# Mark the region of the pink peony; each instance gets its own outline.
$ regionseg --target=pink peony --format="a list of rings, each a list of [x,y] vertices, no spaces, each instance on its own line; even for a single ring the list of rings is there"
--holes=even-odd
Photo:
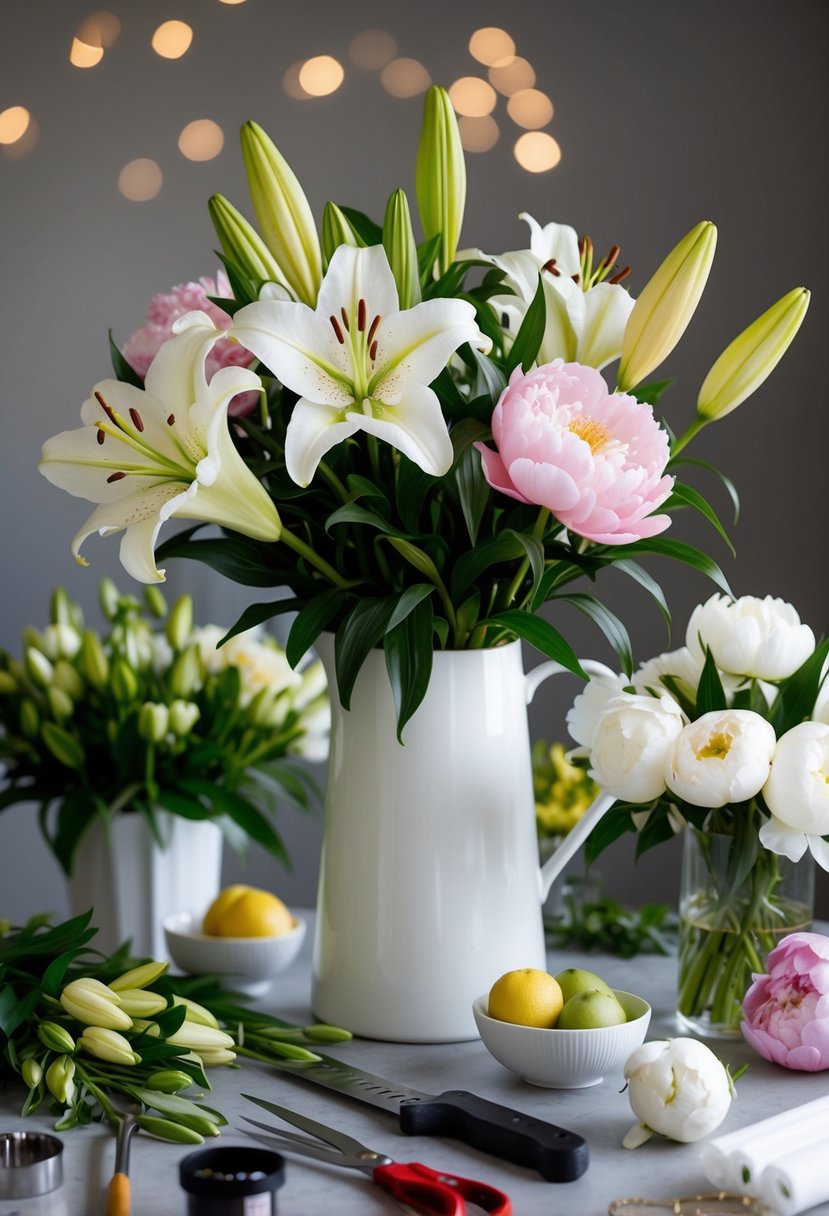
[[[744,1020],[741,1024],[743,1035],[752,1047],[767,1060],[795,1070],[817,1071],[829,1068],[829,937],[817,933],[798,932],[786,936],[768,956],[768,974],[755,975],[743,1002]]]
[[[516,367],[494,410],[491,425],[497,452],[478,442],[486,479],[493,488],[521,501],[547,507],[568,530],[601,544],[622,544],[658,534],[670,525],[669,515],[650,515],[670,494],[674,478],[662,475],[669,456],[669,437],[654,419],[651,407],[624,393],[609,394],[605,381],[596,369],[558,359],[525,375]]]
[[[195,310],[204,311],[218,328],[229,329],[232,323],[230,315],[209,300],[208,296],[231,298],[232,292],[224,270],[219,270],[215,280],[204,276],[197,281],[175,286],[169,292],[153,295],[148,308],[146,324],[131,335],[122,349],[124,357],[142,379],[161,346],[172,336],[173,323],[187,313]],[[254,362],[255,356],[237,342],[221,338],[212,348],[205,363],[208,382],[214,373],[222,367],[234,365],[248,367]],[[231,402],[228,412],[233,416],[246,415],[256,408],[259,398],[257,393],[238,394]]]

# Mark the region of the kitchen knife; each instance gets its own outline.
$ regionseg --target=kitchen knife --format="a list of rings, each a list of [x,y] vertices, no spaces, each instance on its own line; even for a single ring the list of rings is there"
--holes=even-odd
[[[470,1146],[515,1163],[534,1167],[549,1182],[572,1182],[583,1174],[588,1165],[589,1153],[587,1142],[577,1134],[462,1090],[454,1090],[434,1095],[393,1083],[331,1057],[320,1055],[318,1062],[272,1061],[272,1067],[398,1115],[401,1129],[405,1134],[443,1136],[459,1139]]]

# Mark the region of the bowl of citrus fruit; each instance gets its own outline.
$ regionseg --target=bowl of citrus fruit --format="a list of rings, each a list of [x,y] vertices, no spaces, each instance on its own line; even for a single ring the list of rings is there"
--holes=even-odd
[[[502,975],[487,993],[475,1000],[472,1011],[484,1045],[497,1061],[533,1085],[555,1088],[581,1088],[600,1083],[608,1073],[620,1072],[629,1054],[644,1042],[651,1015],[650,1005],[639,996],[611,987],[595,973],[570,967],[553,975],[535,968],[521,968]]]
[[[165,919],[163,928],[170,956],[183,971],[193,974],[213,974],[222,976],[228,987],[252,996],[262,995],[269,988],[275,977],[292,963],[300,950],[305,934],[305,922],[291,913],[282,900],[269,891],[238,884],[223,889],[204,914],[188,911],[172,914]]]

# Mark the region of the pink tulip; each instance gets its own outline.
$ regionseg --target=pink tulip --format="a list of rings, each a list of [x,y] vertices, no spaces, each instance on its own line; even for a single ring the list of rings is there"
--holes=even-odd
[[[491,487],[521,501],[545,507],[572,532],[601,544],[623,544],[660,533],[670,525],[670,516],[650,514],[670,495],[674,478],[662,475],[669,456],[669,437],[654,419],[651,407],[624,393],[610,394],[603,378],[595,369],[559,359],[526,374],[516,367],[494,410],[491,426],[497,452],[478,442],[486,478]]]
[[[755,975],[743,1002],[744,1020],[740,1027],[747,1041],[765,1059],[791,1069],[806,1071],[818,1071],[829,1068],[829,937],[814,933],[798,932],[786,936],[768,956],[768,974]]]

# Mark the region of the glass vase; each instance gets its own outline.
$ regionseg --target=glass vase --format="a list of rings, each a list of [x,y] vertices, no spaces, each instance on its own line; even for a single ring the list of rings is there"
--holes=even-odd
[[[679,964],[678,1021],[685,1030],[707,1037],[730,1038],[739,1034],[743,998],[751,982],[752,973],[764,972],[767,956],[786,934],[810,928],[814,902],[814,861],[808,851],[798,863],[764,849],[757,838],[759,812],[753,807],[733,813],[734,831],[730,834],[701,831],[689,826],[685,832],[679,910]]]

